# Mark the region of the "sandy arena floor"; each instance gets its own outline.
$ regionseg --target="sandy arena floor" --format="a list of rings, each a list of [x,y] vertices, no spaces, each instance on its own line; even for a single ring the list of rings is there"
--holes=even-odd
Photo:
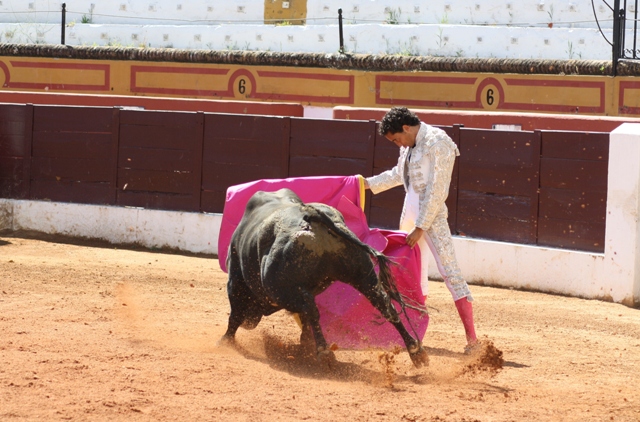
[[[220,271],[216,258],[120,248],[103,244],[5,233],[0,239],[0,421],[45,420],[112,421],[346,421],[640,421],[640,311],[617,304],[473,285],[477,332],[503,352],[504,366],[498,370],[463,355],[464,333],[449,294],[442,282],[432,282],[429,302],[431,319],[425,342],[431,359],[427,369],[414,369],[406,352],[336,350],[337,364],[329,371],[304,355],[297,346],[299,331],[293,319],[283,311],[264,319],[254,331],[238,331],[238,350],[215,345],[226,328],[228,309],[225,287],[226,275]]]

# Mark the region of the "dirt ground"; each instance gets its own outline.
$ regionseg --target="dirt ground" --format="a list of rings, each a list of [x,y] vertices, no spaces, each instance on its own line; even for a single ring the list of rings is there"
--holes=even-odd
[[[477,332],[503,352],[503,368],[478,365],[477,358],[463,355],[464,333],[449,294],[442,282],[432,282],[429,303],[431,321],[424,341],[431,359],[428,368],[414,369],[406,352],[336,350],[337,362],[331,370],[317,364],[297,347],[299,330],[291,316],[281,312],[264,319],[254,331],[238,330],[238,349],[216,345],[225,329],[229,309],[225,289],[226,277],[215,258],[139,249],[68,239],[6,233],[0,236],[0,421],[26,420],[299,421],[640,421],[640,311],[617,304],[514,290],[473,286]]]

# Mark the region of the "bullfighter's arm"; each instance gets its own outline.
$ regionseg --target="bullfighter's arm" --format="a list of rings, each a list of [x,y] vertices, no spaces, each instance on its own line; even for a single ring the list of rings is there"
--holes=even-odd
[[[403,183],[399,170],[402,157],[401,153],[398,160],[398,164],[391,169],[381,173],[375,176],[369,177],[365,179],[365,186],[372,190],[373,195],[400,185]]]

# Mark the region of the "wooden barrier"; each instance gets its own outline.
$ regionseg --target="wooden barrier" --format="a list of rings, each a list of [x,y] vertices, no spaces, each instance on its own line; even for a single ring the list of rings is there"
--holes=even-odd
[[[164,210],[219,213],[223,212],[226,190],[229,186],[259,179],[330,175],[376,174],[396,165],[398,148],[378,134],[376,121],[319,120],[299,118],[189,112],[132,110],[118,108],[35,105],[0,105],[0,194],[6,198],[127,206]],[[608,133],[528,131],[499,131],[457,126],[442,126],[458,146],[462,155],[456,162],[447,203],[451,231],[461,236],[600,252],[604,247],[608,146]],[[398,187],[379,195],[368,195],[366,212],[371,226],[393,229],[397,228],[404,195],[402,188]]]

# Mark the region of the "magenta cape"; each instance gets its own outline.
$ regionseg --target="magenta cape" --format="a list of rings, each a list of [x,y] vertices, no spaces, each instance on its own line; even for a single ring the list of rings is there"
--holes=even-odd
[[[420,254],[418,248],[410,248],[405,244],[406,233],[402,232],[369,228],[363,211],[364,191],[361,176],[312,177],[262,180],[228,187],[218,243],[218,256],[221,269],[227,273],[226,261],[230,240],[243,215],[248,200],[257,191],[274,191],[287,187],[297,194],[303,202],[319,202],[335,207],[343,214],[347,226],[364,242],[393,259],[398,264],[393,270],[399,290],[411,305],[425,306],[420,286]],[[320,323],[327,341],[336,344],[341,348],[360,349],[375,347],[388,348],[396,346],[404,347],[404,343],[396,330],[368,301],[364,296],[352,287],[337,281],[315,299],[320,313]],[[403,323],[414,337],[423,338],[428,324],[428,314],[408,308],[406,312],[410,321],[408,325],[405,315],[400,315]],[[399,304],[395,304],[399,312]]]

